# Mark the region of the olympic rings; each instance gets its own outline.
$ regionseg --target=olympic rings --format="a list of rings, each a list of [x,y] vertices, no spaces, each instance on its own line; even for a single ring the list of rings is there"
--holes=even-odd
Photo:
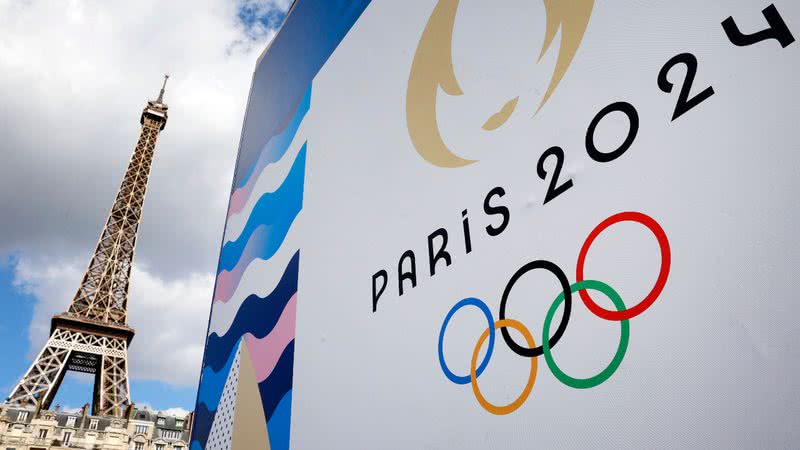
[[[565,303],[563,316],[558,328],[553,336],[549,340],[548,344],[551,348],[557,343],[565,331],[570,317],[572,300],[569,282],[563,271],[555,264],[549,261],[542,260],[538,260],[527,263],[514,274],[507,284],[502,295],[500,304],[499,315],[500,321],[505,320],[506,316],[505,314],[507,300],[511,290],[520,277],[531,270],[538,269],[543,269],[550,272],[555,275],[562,287],[562,291],[565,295]],[[542,347],[528,348],[518,345],[510,335],[505,326],[501,330],[503,338],[512,351],[523,357],[535,357],[543,354]]]
[[[582,389],[594,387],[606,381],[619,367],[627,350],[630,332],[629,322],[626,318],[619,322],[621,326],[621,335],[617,350],[610,364],[598,374],[584,379],[573,378],[563,372],[556,364],[552,355],[550,345],[543,339],[543,354],[548,367],[556,378],[564,384],[573,388]],[[617,292],[605,283],[594,280],[585,280],[574,284],[569,288],[574,292],[580,292],[590,289],[601,292],[607,296],[621,312],[625,309],[625,305]],[[562,292],[555,300],[545,318],[543,329],[543,336],[547,335],[553,317],[558,307],[565,299]]]
[[[653,218],[638,212],[623,212],[612,216],[603,221],[589,234],[580,251],[577,263],[576,278],[578,282],[584,281],[584,264],[590,246],[602,231],[614,224],[625,221],[631,221],[639,223],[648,228],[655,236],[659,245],[661,254],[661,267],[655,285],[643,300],[632,308],[618,311],[607,310],[596,304],[585,290],[578,293],[589,310],[597,316],[607,320],[618,321],[632,318],[642,313],[652,305],[665,287],[671,265],[671,252],[667,236],[662,227]]]
[[[482,300],[475,298],[466,298],[458,302],[446,315],[439,334],[438,353],[441,368],[447,378],[457,384],[471,383],[473,392],[479,404],[488,412],[499,415],[508,414],[518,409],[528,398],[535,382],[538,368],[537,356],[543,355],[548,368],[559,381],[572,388],[581,389],[596,387],[610,378],[620,366],[627,350],[630,334],[629,319],[642,313],[652,305],[664,289],[669,274],[671,258],[670,247],[666,234],[660,225],[652,218],[639,212],[623,212],[607,218],[592,230],[580,250],[576,266],[577,283],[570,285],[561,268],[550,261],[538,260],[527,263],[512,276],[504,289],[500,303],[499,320],[495,322],[489,308]],[[661,266],[655,285],[643,300],[631,308],[627,308],[620,295],[610,286],[600,281],[583,279],[585,259],[591,245],[600,233],[610,226],[623,221],[633,221],[646,226],[656,237],[661,251]],[[589,310],[602,319],[620,322],[620,340],[615,354],[608,366],[594,376],[582,379],[569,376],[558,367],[552,354],[552,349],[564,334],[571,315],[572,292],[577,292]],[[546,314],[542,334],[542,345],[537,348],[529,330],[521,322],[505,318],[506,303],[511,290],[522,275],[534,269],[544,269],[555,275],[562,288]],[[483,396],[476,381],[486,368],[494,350],[495,330],[499,328],[508,347],[517,354],[531,359],[531,372],[526,385],[519,397],[508,405],[498,406],[491,403]],[[473,351],[469,376],[459,376],[452,373],[445,363],[443,351],[443,339],[446,328],[453,315],[460,309],[469,305],[477,306],[487,319],[487,329],[481,334]],[[607,310],[597,305],[588,294],[588,290],[600,291],[611,300],[618,311]],[[553,317],[563,301],[564,312],[556,332],[548,338]],[[521,346],[512,339],[508,331],[508,327],[516,329],[524,336],[528,347]],[[479,366],[477,361],[480,350],[488,335],[489,341],[487,352]]]
[[[445,331],[450,320],[455,313],[464,306],[472,305],[478,307],[483,313],[487,319],[489,334],[489,344],[487,352],[476,372],[476,378],[484,371],[492,354],[495,341],[494,321],[490,309],[482,300],[475,298],[465,298],[456,304],[448,313],[442,325],[439,336],[438,347],[438,353],[440,365],[447,378],[454,383],[459,384],[465,384],[470,383],[470,375],[462,376],[455,375],[448,367],[444,359],[443,348],[443,342]]]
[[[538,363],[536,358],[530,358],[531,364],[531,370],[527,384],[518,398],[509,404],[504,406],[496,406],[487,401],[480,391],[477,382],[476,364],[478,355],[481,347],[487,336],[492,328],[489,328],[481,334],[475,347],[471,361],[470,377],[474,394],[480,405],[489,412],[498,415],[503,415],[511,413],[520,407],[527,399],[534,385],[537,372]],[[499,328],[505,330],[507,326],[518,330],[523,336],[531,348],[536,345],[530,332],[522,323],[512,319],[505,319],[496,321],[493,328]]]

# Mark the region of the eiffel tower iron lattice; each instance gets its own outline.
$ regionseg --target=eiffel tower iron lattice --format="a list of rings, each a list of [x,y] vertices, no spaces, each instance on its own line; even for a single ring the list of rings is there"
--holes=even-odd
[[[67,311],[52,318],[50,337],[28,371],[15,387],[8,399],[8,403],[22,405],[40,405],[45,409],[49,408],[66,372],[70,370],[95,374],[92,410],[93,415],[121,417],[130,403],[127,350],[135,332],[127,323],[127,304],[130,276],[139,224],[157,138],[166,125],[168,108],[164,101],[164,93],[168,76],[166,75],[157,100],[147,102],[140,119],[142,127],[140,136],[92,258],[78,290]]]

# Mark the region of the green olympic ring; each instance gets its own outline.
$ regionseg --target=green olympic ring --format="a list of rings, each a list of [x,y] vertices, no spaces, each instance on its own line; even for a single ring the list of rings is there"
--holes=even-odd
[[[558,367],[552,355],[548,339],[551,322],[559,306],[564,300],[565,295],[563,291],[555,299],[544,320],[542,346],[544,358],[550,370],[557,379],[567,386],[579,389],[592,388],[606,381],[619,368],[627,349],[630,332],[629,319],[620,320],[621,334],[617,351],[609,365],[599,373],[588,378],[575,378],[568,375]],[[601,292],[608,297],[619,311],[624,311],[626,307],[618,293],[610,286],[600,281],[594,280],[584,280],[571,285],[569,290],[573,293],[589,289]]]

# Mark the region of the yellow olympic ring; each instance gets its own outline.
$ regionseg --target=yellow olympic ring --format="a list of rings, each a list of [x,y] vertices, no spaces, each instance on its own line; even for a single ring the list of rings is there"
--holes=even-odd
[[[487,411],[496,415],[505,415],[513,412],[521,406],[527,399],[534,385],[538,368],[537,358],[529,358],[531,362],[531,371],[527,384],[519,397],[508,405],[502,406],[492,405],[482,394],[478,386],[476,373],[477,361],[481,346],[489,335],[490,330],[487,328],[479,338],[474,350],[470,367],[470,378],[473,391],[476,398],[481,406]],[[528,346],[533,349],[536,345],[530,332],[521,322],[511,319],[497,320],[494,325],[495,330],[504,327],[509,327],[515,329],[521,333],[527,342]]]

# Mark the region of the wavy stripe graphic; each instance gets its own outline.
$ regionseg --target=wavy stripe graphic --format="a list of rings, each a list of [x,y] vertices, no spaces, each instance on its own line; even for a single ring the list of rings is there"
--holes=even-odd
[[[194,414],[194,420],[192,432],[192,441],[191,448],[194,450],[201,450],[205,447],[213,421],[215,412],[213,411],[209,411],[205,404],[206,403],[197,403]]]
[[[221,355],[224,359],[224,366],[214,369],[208,365],[202,369],[202,383],[199,390],[198,397],[198,404],[205,404],[209,411],[216,411],[220,397],[234,361],[238,352],[233,351],[229,351]],[[239,341],[238,337],[234,345]]]
[[[256,338],[251,334],[247,334],[243,337],[252,356],[253,366],[256,375],[256,379],[260,382],[268,378],[275,368],[281,355],[290,342],[294,340],[295,334],[296,309],[297,301],[297,294],[295,294],[287,304],[273,329],[268,335],[261,339]]]
[[[263,170],[258,177],[252,190],[253,194],[247,197],[241,208],[239,213],[231,215],[227,220],[224,242],[234,241],[239,238],[246,225],[255,205],[263,194],[275,192],[287,177],[300,151],[303,147],[304,143],[297,143],[296,145],[292,145],[283,158]],[[231,198],[231,202],[234,202],[235,192]]]
[[[256,65],[247,106],[247,111],[239,145],[239,162],[235,176],[235,185],[239,186],[243,177],[257,159],[264,143],[284,128],[286,122],[322,67],[367,6],[371,0],[305,0],[294,2],[290,16]]]
[[[297,291],[297,286],[299,262],[299,250],[295,255],[286,269],[282,278],[270,295],[265,298],[261,298],[255,295],[248,297],[237,312],[231,326],[225,335],[219,336],[214,333],[210,334],[207,341],[206,360],[206,367],[217,372],[221,368],[241,337],[248,333],[259,340],[269,334],[278,322],[286,306]]]
[[[306,152],[306,144],[302,145],[282,184],[275,189],[275,180],[280,180],[294,150],[311,103],[312,80],[368,5],[370,0],[305,0],[296,2],[281,29],[256,65],[240,140],[233,189],[227,214],[228,219],[217,271],[225,289],[217,291],[220,300],[213,303],[204,363],[204,375],[201,379],[202,401],[200,391],[191,440],[191,450],[205,450],[214,415],[204,402],[212,399],[211,391],[220,390],[205,387],[206,383],[216,384],[215,376],[205,377],[205,371],[221,370],[230,356],[237,340],[248,333],[261,344],[282,348],[289,333],[286,325],[296,313],[285,308],[287,303],[297,304],[299,250],[294,240],[284,253],[278,253],[295,221],[302,207]],[[266,379],[258,384],[259,399],[266,415],[258,421],[266,421],[270,442],[259,442],[249,447],[282,449],[289,447],[294,349],[293,338],[285,347],[275,364],[266,356],[260,355],[253,361],[261,366],[274,365]],[[286,261],[288,253],[293,255],[272,292],[266,297],[259,297],[265,289],[269,289]],[[266,171],[267,167],[283,158],[287,161]],[[262,339],[274,330],[276,336]],[[270,264],[260,264],[277,256]]]
[[[296,134],[299,127],[310,107],[311,93],[311,84],[309,86],[297,107],[291,120],[283,131],[269,139],[262,149],[257,160],[239,182],[235,191],[231,199],[228,216],[235,214],[242,209],[235,209],[235,205],[239,204],[243,206],[253,189],[254,184],[254,175],[260,174],[263,169],[270,164],[280,159],[289,147]]]
[[[279,282],[294,255],[299,250],[299,235],[298,228],[295,224],[290,230],[283,244],[272,258],[266,261],[260,260],[254,260],[246,269],[237,285],[225,278],[218,278],[215,294],[214,313],[211,318],[209,333],[215,333],[220,336],[226,334],[238,310],[246,299],[252,295],[266,297]],[[297,224],[302,215],[302,211],[294,223]],[[284,268],[283,272],[275,269]]]
[[[267,424],[271,447],[271,450],[278,450],[289,449],[292,390],[290,389],[279,402],[275,409],[271,419]]]
[[[231,297],[232,292],[237,288],[244,273],[254,261],[258,260],[265,248],[269,246],[271,226],[266,225],[259,225],[255,229],[247,242],[241,255],[239,261],[233,269],[229,271],[223,271],[218,274],[214,294],[214,303],[226,303]],[[265,260],[269,259],[269,255],[264,255],[268,257],[261,259]]]
[[[269,423],[280,401],[292,387],[294,352],[294,340],[292,340],[283,352],[270,376],[265,380],[259,383],[259,389],[266,418]],[[269,428],[270,435],[274,431]]]
[[[255,205],[245,227],[237,240],[225,244],[222,249],[220,258],[219,269],[220,274],[225,271],[238,273],[239,278],[246,267],[254,258],[269,259],[275,253],[282,243],[292,223],[302,207],[306,146],[304,145],[297,157],[289,174],[282,184],[275,192],[264,194]],[[249,241],[253,238],[257,230],[261,230],[255,237],[255,243],[248,245]]]

